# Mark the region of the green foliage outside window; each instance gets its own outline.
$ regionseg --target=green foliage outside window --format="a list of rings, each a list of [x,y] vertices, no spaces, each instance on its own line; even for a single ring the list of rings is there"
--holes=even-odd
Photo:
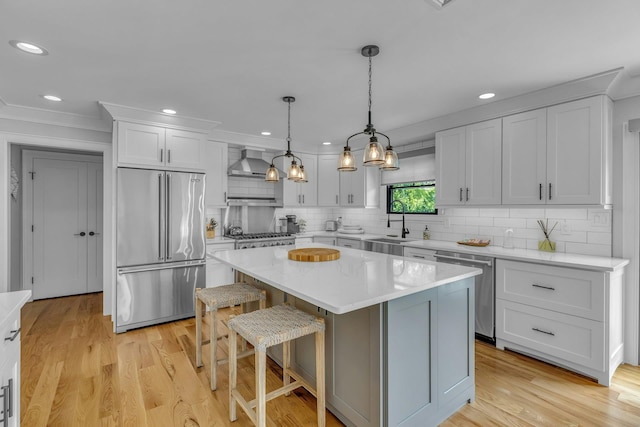
[[[399,200],[405,205],[407,214],[438,214],[435,205],[435,181],[425,181],[390,185],[387,186],[387,213],[402,213],[402,207],[400,203],[391,203],[395,200]]]

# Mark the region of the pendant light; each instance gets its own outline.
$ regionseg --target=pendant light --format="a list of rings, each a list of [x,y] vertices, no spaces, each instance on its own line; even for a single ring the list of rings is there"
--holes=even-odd
[[[379,52],[379,47],[374,45],[368,45],[362,48],[361,53],[363,56],[369,58],[369,77],[368,108],[368,123],[363,131],[350,136],[347,140],[343,151],[339,158],[338,171],[353,171],[357,170],[349,144],[349,140],[354,137],[363,134],[370,135],[369,142],[365,148],[363,162],[364,166],[379,166],[381,170],[395,170],[399,169],[398,158],[390,143],[389,137],[383,133],[377,132],[373,126],[371,109],[372,103],[372,57],[376,56]],[[383,149],[376,135],[381,135],[387,139],[387,148]]]
[[[286,96],[281,99],[288,104],[288,124],[287,149],[285,153],[281,155],[275,156],[272,158],[270,166],[267,171],[265,177],[265,181],[270,182],[278,182],[280,179],[278,170],[274,164],[275,159],[282,157],[286,157],[292,159],[287,175],[287,179],[297,182],[308,182],[307,176],[301,159],[293,154],[290,149],[291,137],[291,103],[296,101],[294,96]],[[298,166],[298,160],[300,163]]]

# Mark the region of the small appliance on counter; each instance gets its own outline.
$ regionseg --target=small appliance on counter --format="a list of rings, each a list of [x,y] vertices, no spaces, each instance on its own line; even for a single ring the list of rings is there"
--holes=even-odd
[[[287,223],[287,230],[285,230],[289,233],[298,233],[299,231],[299,226],[297,222],[297,219],[296,215],[286,215]]]
[[[336,220],[327,220],[325,224],[325,231],[336,231],[338,228],[338,224]]]

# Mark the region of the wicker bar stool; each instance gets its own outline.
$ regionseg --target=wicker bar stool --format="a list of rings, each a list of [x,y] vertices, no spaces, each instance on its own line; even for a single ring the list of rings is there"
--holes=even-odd
[[[266,427],[266,402],[284,394],[288,395],[293,390],[302,386],[317,398],[317,418],[318,426],[324,427],[326,422],[325,407],[325,375],[324,334],[325,328],[324,319],[317,318],[285,304],[232,317],[228,323],[229,333],[229,408],[231,421],[237,420],[236,403],[242,408],[256,426]],[[316,368],[316,384],[315,388],[290,368],[290,341],[309,334],[315,334]],[[249,401],[244,399],[237,388],[237,334],[255,346],[256,399]],[[266,394],[266,348],[283,343],[283,386]],[[296,380],[290,384],[290,378]]]
[[[225,358],[217,359],[217,342],[218,338],[217,329],[217,309],[228,307],[255,301],[259,301],[259,308],[264,309],[266,305],[266,291],[258,289],[245,283],[235,283],[233,284],[210,288],[197,288],[195,292],[196,334],[196,366],[199,367],[203,366],[202,359],[202,347],[203,343],[202,336],[202,311],[209,307],[210,330],[211,386],[211,390],[216,390],[217,386],[217,366],[229,361]],[[255,350],[246,350],[246,343],[243,342],[243,352],[237,357],[244,357],[253,354]]]

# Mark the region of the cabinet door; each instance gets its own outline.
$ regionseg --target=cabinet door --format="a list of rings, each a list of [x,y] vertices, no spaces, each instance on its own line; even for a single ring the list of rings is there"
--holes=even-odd
[[[165,160],[167,168],[173,169],[201,171],[206,171],[206,142],[203,134],[193,132],[171,129],[166,129],[166,158]]]
[[[318,201],[318,206],[339,206],[339,195],[340,173],[337,169],[338,159],[338,155],[319,155],[317,159]]]
[[[436,206],[459,205],[463,205],[466,197],[465,166],[465,144],[466,132],[464,127],[462,127],[436,133]]]
[[[547,204],[599,204],[603,195],[602,185],[603,181],[603,158],[606,154],[602,149],[605,138],[603,131],[603,105],[604,101],[602,97],[594,97],[554,106],[547,109],[547,173],[549,193],[547,199]]]
[[[502,160],[501,156],[502,134],[501,119],[497,119],[466,126],[466,159],[465,163],[466,175],[466,190],[463,196],[467,205],[492,205],[501,203],[501,180]]]
[[[361,164],[361,160],[356,160],[357,170],[352,172],[339,172],[340,176],[340,205],[344,207],[362,207],[364,204],[364,194],[362,190],[358,190],[359,186],[358,183],[364,183],[365,171],[365,167]],[[354,157],[358,157],[355,154]]]
[[[206,206],[219,207],[226,206],[227,181],[228,147],[226,143],[206,141],[206,181],[205,202]]]
[[[298,183],[298,193],[300,197],[300,205],[307,207],[315,207],[318,203],[318,189],[319,183],[317,177],[317,159],[316,155],[304,154],[299,155],[303,163],[306,174],[307,174],[308,182],[304,183]]]
[[[119,165],[146,166],[160,167],[164,166],[166,154],[165,151],[165,129],[160,127],[124,122],[118,122],[117,158]]]
[[[546,109],[540,109],[503,118],[502,167],[502,204],[545,204],[547,191],[546,172],[546,140],[547,136],[546,115]]]

